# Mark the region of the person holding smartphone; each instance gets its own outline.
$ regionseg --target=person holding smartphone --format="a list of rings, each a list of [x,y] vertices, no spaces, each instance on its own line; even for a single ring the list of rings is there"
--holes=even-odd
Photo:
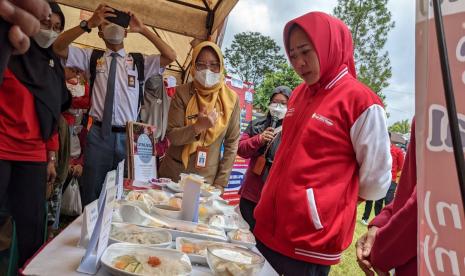
[[[126,122],[137,120],[140,105],[139,70],[143,70],[143,81],[159,73],[161,68],[175,60],[176,54],[174,50],[153,32],[149,30],[137,16],[130,12],[124,14],[104,4],[100,4],[89,20],[84,20],[77,26],[65,32],[59,36],[54,45],[54,51],[60,56],[67,59],[66,66],[78,68],[91,76],[91,105],[89,114],[93,120],[93,124],[88,134],[81,187],[81,199],[84,206],[98,198],[107,172],[116,168],[119,162],[126,158]],[[124,47],[124,41],[128,32],[139,33],[148,39],[159,51],[161,55],[143,55],[143,68],[138,68],[134,55],[127,53]],[[92,63],[93,50],[74,47],[69,45],[83,34],[88,33],[98,27],[98,35],[105,42],[106,50],[97,60]],[[92,71],[95,75],[92,81]]]

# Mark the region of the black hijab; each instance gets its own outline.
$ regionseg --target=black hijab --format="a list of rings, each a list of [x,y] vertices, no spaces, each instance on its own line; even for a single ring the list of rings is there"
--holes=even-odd
[[[259,134],[263,132],[266,128],[271,127],[272,123],[272,119],[269,111],[266,115],[251,121],[249,125],[246,129],[245,132],[251,137]],[[272,94],[270,98],[270,102],[276,94],[281,94],[285,96],[289,99],[291,94],[291,90],[289,87],[285,86],[279,86],[274,89]],[[279,120],[276,125],[276,127],[282,126],[281,125],[283,120]]]
[[[12,56],[10,59],[8,67],[19,81],[32,93],[35,99],[35,107],[41,131],[42,137],[44,141],[48,140],[57,127],[60,113],[68,108],[71,102],[71,97],[65,83],[64,69],[58,56],[53,52],[52,47],[46,49],[42,48],[31,38],[31,44],[29,49],[25,54]],[[64,17],[58,5],[53,2],[49,2],[52,12],[58,14],[62,22],[62,26],[64,26]]]

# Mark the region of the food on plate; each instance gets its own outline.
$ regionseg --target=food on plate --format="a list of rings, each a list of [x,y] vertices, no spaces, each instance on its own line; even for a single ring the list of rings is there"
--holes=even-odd
[[[173,197],[169,199],[168,204],[170,206],[174,208],[182,209],[181,208],[182,202],[182,199],[180,198]]]
[[[130,191],[126,197],[127,201],[139,201],[145,203],[148,208],[150,209],[153,205],[158,204],[163,204],[168,202],[170,198],[164,191],[159,190],[149,189],[150,190],[142,191]]]
[[[264,263],[264,258],[261,256],[253,252],[246,249],[232,246],[223,246],[213,245],[207,247],[207,257],[210,268],[215,272],[215,275],[245,275],[250,276],[258,274]]]
[[[131,243],[140,244],[160,244],[170,242],[171,238],[169,234],[165,231],[154,231],[150,229],[142,229],[139,227],[134,225],[124,226],[120,226],[112,225],[110,236],[113,240]]]
[[[204,204],[200,204],[199,207],[199,218],[202,220],[206,219],[207,218],[208,218],[209,211],[208,210]]]
[[[138,261],[136,257],[129,255],[124,255],[116,258],[114,262],[114,267],[121,270],[132,273],[138,273],[142,272],[142,268],[143,270],[142,264]]]
[[[161,260],[157,257],[153,256],[150,256],[148,260],[148,264],[153,267],[159,266],[161,264]]]
[[[168,205],[156,205],[156,209],[157,208],[170,211],[180,211],[181,208],[176,207]]]
[[[243,242],[248,243],[255,243],[255,238],[253,234],[247,229],[239,229],[229,233],[230,238],[235,241]]]
[[[148,256],[141,254],[134,254],[130,255],[124,255],[116,257],[113,262],[113,267],[122,270],[126,272],[133,273],[140,275],[183,275],[189,273],[191,269],[190,263],[180,259],[174,259],[167,256]]]
[[[224,231],[222,230],[212,228],[207,225],[203,224],[197,224],[193,230],[194,233],[200,233],[205,234],[218,236],[222,236],[224,235]]]
[[[164,191],[158,190],[151,189],[146,191],[146,193],[153,199],[156,204],[162,204],[167,203],[170,199],[170,198]]]
[[[206,257],[207,255],[207,245],[210,243],[206,241],[198,242],[196,243],[185,240],[182,240],[181,245],[181,250],[183,253],[190,254],[198,255]]]
[[[150,210],[156,203],[153,199],[152,197],[145,193],[137,191],[130,191],[126,197],[126,200],[131,201],[139,202],[143,204],[144,209]]]

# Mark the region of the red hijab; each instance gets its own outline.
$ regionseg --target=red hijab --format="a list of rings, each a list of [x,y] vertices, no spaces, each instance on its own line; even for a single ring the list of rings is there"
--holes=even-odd
[[[356,74],[353,56],[353,46],[351,33],[347,26],[340,20],[325,13],[321,12],[311,12],[292,20],[286,24],[284,31],[284,43],[289,57],[289,38],[292,27],[296,25],[303,29],[312,43],[318,56],[320,68],[320,77],[318,83],[311,87],[325,87],[344,67],[348,67],[348,72],[356,79]]]

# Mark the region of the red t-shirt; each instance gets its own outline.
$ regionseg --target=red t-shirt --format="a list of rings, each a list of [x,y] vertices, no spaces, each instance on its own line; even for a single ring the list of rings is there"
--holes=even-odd
[[[85,92],[84,96],[80,97],[73,97],[72,99],[71,108],[76,109],[90,109],[90,98],[89,87],[86,83],[85,88]],[[69,126],[70,125],[74,125],[75,123],[75,117],[76,116],[66,111],[62,113]]]
[[[404,154],[402,150],[396,146],[392,144],[391,145],[390,150],[392,158],[392,167],[391,171],[392,175],[392,181],[397,183],[397,174],[402,170],[404,162]]]
[[[43,162],[47,160],[46,150],[53,151],[58,151],[58,136],[56,132],[47,143],[43,141],[40,130],[39,122],[36,114],[34,97],[26,87],[15,77],[11,71],[7,69],[4,73],[4,80],[0,88],[0,160]]]

